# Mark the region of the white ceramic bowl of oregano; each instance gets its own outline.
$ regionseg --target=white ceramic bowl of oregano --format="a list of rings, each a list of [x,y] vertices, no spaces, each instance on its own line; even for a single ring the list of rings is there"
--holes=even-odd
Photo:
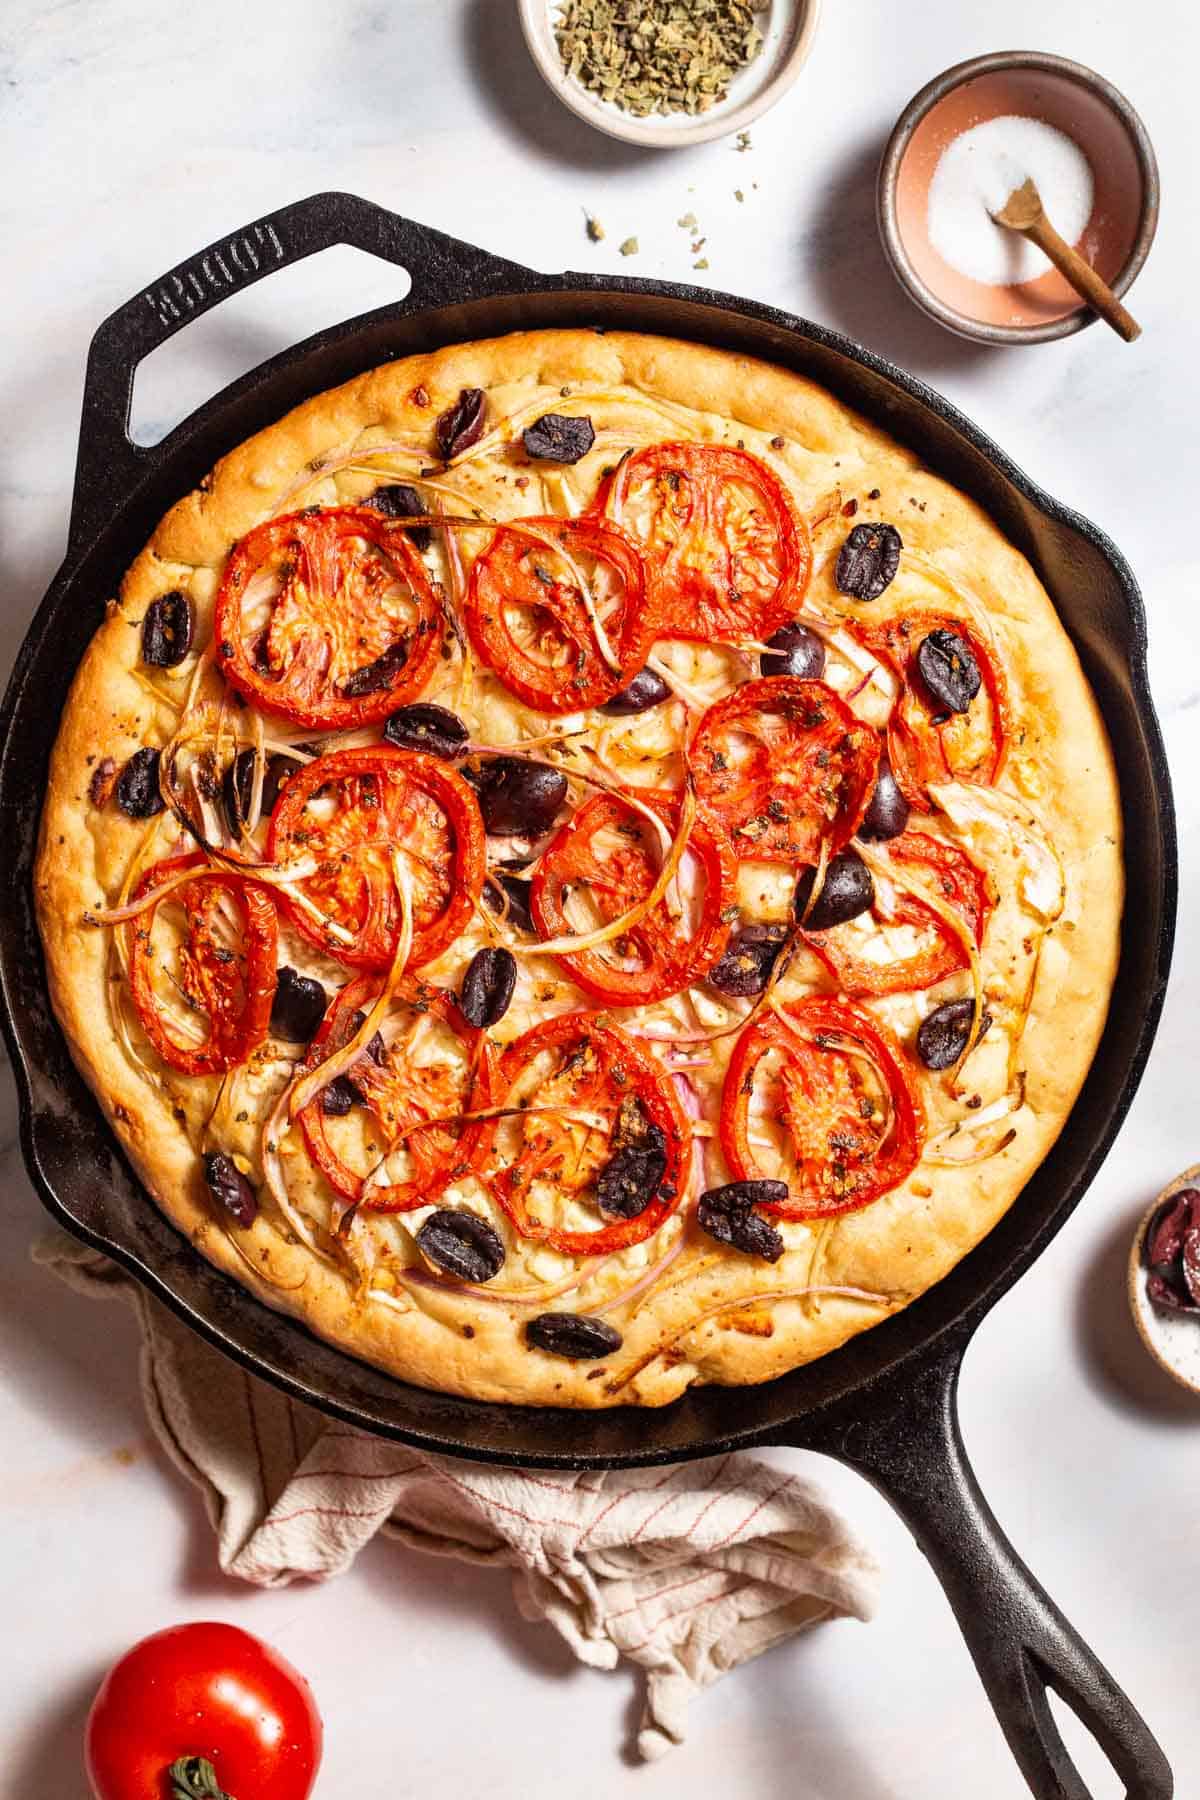
[[[818,22],[819,0],[517,0],[527,45],[544,79],[574,113],[608,135],[642,146],[665,148],[700,143],[745,129],[780,98],[798,75],[810,51]]]

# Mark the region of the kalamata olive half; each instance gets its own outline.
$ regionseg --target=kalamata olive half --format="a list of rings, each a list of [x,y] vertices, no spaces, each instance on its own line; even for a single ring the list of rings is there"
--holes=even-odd
[[[376,489],[365,503],[370,508],[392,518],[402,518],[422,515],[429,511],[415,488],[407,484],[386,484]],[[430,547],[432,533],[429,525],[414,525],[406,528],[406,534],[418,550],[423,551]]]
[[[390,716],[384,728],[384,739],[402,749],[424,752],[450,761],[464,753],[470,737],[468,727],[454,711],[432,703],[414,703],[400,708]]]
[[[894,777],[887,754],[883,754],[880,759],[875,789],[858,831],[859,836],[869,841],[880,841],[894,838],[905,830],[910,816],[910,807]]]
[[[223,1152],[214,1151],[205,1153],[203,1163],[205,1180],[213,1197],[240,1227],[247,1228],[254,1223],[258,1212],[258,1201],[253,1187],[237,1167],[232,1158]]]
[[[606,1321],[594,1316],[549,1312],[530,1319],[525,1328],[526,1341],[532,1347],[570,1360],[597,1360],[613,1353],[621,1347],[623,1340],[620,1332]]]
[[[927,635],[919,646],[916,659],[918,671],[925,686],[933,700],[952,713],[965,714],[982,686],[981,672],[971,647],[961,635],[944,628],[938,628]]]
[[[563,773],[547,764],[508,756],[498,756],[463,769],[464,776],[476,789],[486,831],[491,835],[539,837],[550,828],[567,795],[568,785]]]
[[[667,1139],[663,1129],[648,1117],[640,1101],[630,1095],[620,1104],[613,1152],[601,1170],[597,1182],[597,1206],[605,1217],[627,1219],[639,1217],[663,1188],[667,1165]]]
[[[708,982],[722,993],[734,997],[748,997],[760,994],[767,985],[787,935],[785,927],[779,925],[749,924],[731,937],[724,953],[708,974]]]
[[[270,1016],[270,1031],[286,1042],[308,1044],[315,1034],[323,1019],[327,1003],[327,994],[322,984],[316,979],[302,975],[289,964],[278,969],[277,983]]]
[[[879,598],[894,578],[898,570],[903,541],[895,526],[881,522],[864,522],[853,527],[842,545],[835,567],[835,582],[839,591],[859,601],[868,602]]]
[[[523,446],[531,458],[566,464],[574,464],[590,451],[595,441],[595,432],[591,419],[585,415],[578,416],[547,413],[523,431]]]
[[[159,783],[160,750],[146,746],[134,753],[124,765],[116,783],[116,796],[119,807],[129,818],[146,819],[155,816],[165,810]]]
[[[774,1264],[783,1255],[785,1247],[781,1234],[754,1209],[757,1205],[784,1203],[788,1195],[787,1183],[778,1180],[762,1179],[737,1182],[706,1190],[701,1196],[698,1205],[697,1220],[702,1230],[715,1239],[745,1254],[756,1255]]]
[[[456,403],[440,414],[436,422],[435,433],[438,449],[443,461],[448,462],[478,441],[483,434],[486,412],[486,396],[483,390],[476,388],[463,388]]]
[[[181,591],[175,590],[156,597],[147,608],[142,624],[142,660],[152,667],[171,668],[182,662],[190,651],[193,634],[193,616],[190,601]]]
[[[780,626],[767,641],[768,651],[760,655],[760,672],[764,677],[784,675],[806,679],[818,679],[823,675],[826,664],[826,650],[822,638],[808,626],[797,620]]]
[[[671,697],[671,689],[665,680],[649,667],[643,667],[622,690],[601,706],[598,710],[613,716],[634,715],[658,706]]]
[[[362,1099],[361,1091],[348,1075],[343,1074],[336,1077],[326,1085],[321,1094],[322,1111],[327,1117],[345,1117]]]
[[[846,922],[869,910],[874,905],[875,893],[873,879],[865,863],[853,850],[844,850],[829,861],[821,891],[805,917],[816,876],[815,868],[805,869],[798,880],[795,899],[795,913],[806,931],[822,931]]]
[[[600,1173],[597,1184],[597,1206],[604,1217],[626,1219],[639,1218],[658,1193],[666,1167],[665,1137],[657,1127],[663,1145],[625,1146],[615,1151]]]
[[[502,1240],[491,1225],[476,1214],[459,1209],[441,1208],[430,1216],[416,1232],[415,1240],[423,1255],[438,1268],[463,1281],[483,1283],[493,1279],[503,1266],[506,1254]]]
[[[1144,1237],[1143,1254],[1146,1267],[1166,1275],[1181,1255],[1184,1233],[1195,1223],[1200,1224],[1200,1194],[1190,1188],[1176,1194],[1162,1204],[1152,1219]]]
[[[927,1068],[938,1071],[951,1067],[961,1057],[969,1038],[974,1016],[974,1000],[968,997],[943,1003],[927,1015],[917,1031],[916,1046],[918,1055]],[[980,1021],[979,1039],[983,1037],[991,1025],[991,1016],[985,1010]]]
[[[253,787],[256,752],[248,748],[239,752],[227,767],[222,782],[222,801],[229,829],[237,837],[249,818]],[[268,816],[274,809],[281,787],[298,765],[285,755],[268,756],[264,769],[260,812],[262,817]]]
[[[459,1008],[469,1024],[478,1028],[492,1027],[503,1018],[512,1000],[517,976],[517,964],[512,952],[503,947],[484,947],[475,953],[464,975],[459,998]]]
[[[1178,1270],[1173,1270],[1168,1277],[1154,1272],[1147,1277],[1147,1293],[1152,1302],[1161,1308],[1194,1314],[1198,1310],[1189,1291],[1183,1284]]]
[[[1143,1243],[1143,1260],[1149,1271],[1147,1292],[1155,1304],[1175,1310],[1196,1311],[1200,1306],[1200,1191],[1185,1189],[1171,1197],[1157,1210],[1146,1231]]]
[[[507,901],[506,921],[517,929],[529,933],[534,930],[531,908],[532,883],[529,878],[500,870],[491,872],[483,890],[483,900],[490,910],[497,912],[504,910],[500,890],[503,890],[503,900]]]

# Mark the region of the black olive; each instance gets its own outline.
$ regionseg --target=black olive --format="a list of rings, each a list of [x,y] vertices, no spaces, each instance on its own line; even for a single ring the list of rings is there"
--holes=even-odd
[[[394,642],[376,659],[351,673],[341,684],[340,691],[345,698],[356,698],[380,692],[392,686],[408,662],[410,645],[407,637],[401,637]]]
[[[1143,1244],[1143,1260],[1149,1270],[1148,1293],[1157,1304],[1180,1310],[1196,1310],[1200,1305],[1200,1192],[1187,1188],[1168,1199],[1156,1212],[1147,1229]]]
[[[974,1002],[970,997],[947,1002],[934,1009],[922,1022],[917,1032],[916,1045],[918,1055],[927,1068],[937,1071],[948,1068],[959,1060],[968,1041],[974,1016]],[[979,1039],[984,1036],[991,1023],[991,1016],[984,1010],[980,1024]]]
[[[436,423],[435,432],[439,453],[446,463],[479,440],[483,433],[486,410],[486,398],[482,389],[462,389],[458,401],[439,416]]]
[[[449,760],[455,759],[465,751],[470,735],[468,727],[453,711],[432,703],[414,703],[400,708],[390,716],[384,728],[384,739],[403,749],[424,752]]]
[[[577,416],[547,413],[523,431],[523,441],[526,452],[531,458],[573,465],[590,451],[595,441],[595,432],[591,419],[585,415]]]
[[[932,698],[951,713],[965,714],[982,686],[981,672],[970,645],[960,634],[940,627],[927,635],[918,648],[916,662],[922,681]]]
[[[767,641],[769,649],[760,656],[760,671],[763,676],[788,676],[817,680],[823,675],[826,665],[826,650],[823,640],[814,630],[798,620],[782,625]]]
[[[785,1247],[780,1232],[753,1209],[758,1205],[784,1203],[788,1195],[787,1184],[783,1181],[764,1179],[732,1183],[708,1190],[701,1195],[698,1205],[697,1219],[701,1229],[718,1241],[747,1254],[756,1255],[774,1264],[783,1255]]]
[[[659,1131],[663,1141],[662,1147],[625,1147],[616,1151],[601,1171],[597,1185],[597,1204],[601,1213],[610,1218],[635,1219],[642,1214],[658,1194],[666,1168],[665,1136]]]
[[[1188,1228],[1183,1232],[1181,1262],[1185,1288],[1193,1306],[1200,1307],[1200,1230],[1196,1222],[1196,1209],[1193,1204]]]
[[[597,1205],[603,1215],[626,1220],[639,1217],[662,1189],[667,1166],[667,1138],[661,1127],[648,1118],[639,1100],[632,1095],[623,1101],[619,1112],[613,1152],[600,1172],[597,1182]]]
[[[442,1208],[430,1215],[415,1234],[415,1240],[423,1255],[437,1267],[461,1280],[476,1283],[484,1283],[494,1278],[503,1266],[506,1254],[502,1240],[487,1221],[468,1211]]]
[[[343,1074],[336,1077],[322,1089],[322,1112],[328,1116],[339,1117],[347,1115],[355,1105],[361,1102],[362,1096],[361,1091],[348,1075]]]
[[[597,1360],[620,1350],[623,1341],[621,1333],[605,1321],[593,1316],[549,1312],[530,1319],[525,1328],[526,1341],[531,1347],[572,1360]]]
[[[1147,1267],[1163,1275],[1169,1274],[1182,1253],[1184,1233],[1200,1222],[1200,1195],[1193,1189],[1181,1191],[1164,1202],[1151,1219],[1143,1240],[1143,1259]]]
[[[1153,1304],[1168,1309],[1194,1313],[1198,1308],[1188,1289],[1181,1282],[1176,1272],[1172,1271],[1171,1276],[1164,1276],[1158,1273],[1151,1273],[1147,1280],[1147,1293]]]
[[[370,508],[392,518],[402,518],[425,514],[430,510],[422,502],[419,494],[412,486],[405,484],[388,484],[377,488],[365,503]],[[423,551],[429,548],[432,538],[432,528],[427,525],[414,525],[406,528],[406,534],[418,550]]]
[[[276,989],[270,1016],[270,1031],[287,1042],[309,1044],[323,1019],[327,1003],[326,991],[318,980],[301,975],[293,966],[285,965],[278,970]]]
[[[175,667],[185,659],[191,647],[193,635],[193,612],[187,596],[176,590],[159,596],[149,605],[144,616],[142,630],[142,659],[147,665],[164,668]]]
[[[532,882],[527,878],[500,870],[493,873],[483,889],[483,900],[490,910],[498,912],[502,910],[502,902],[496,884],[502,888],[507,901],[507,921],[521,931],[532,933],[534,929],[531,907]]]
[[[643,667],[624,688],[601,706],[599,710],[610,715],[620,716],[637,714],[659,705],[671,697],[672,690],[664,679],[648,667]]]
[[[808,914],[804,917],[816,876],[815,868],[804,869],[798,881],[795,898],[795,913],[806,931],[822,931],[846,922],[869,910],[874,904],[875,895],[873,879],[865,863],[854,851],[847,849],[832,858],[827,867],[823,886]]]
[[[464,976],[458,1003],[464,1018],[473,1026],[480,1028],[494,1026],[505,1015],[513,997],[517,973],[516,959],[508,949],[501,947],[480,948],[472,958]]]
[[[253,1187],[237,1167],[232,1158],[223,1152],[215,1151],[205,1153],[203,1160],[205,1180],[214,1198],[240,1227],[247,1228],[254,1223],[258,1212],[258,1201]]]
[[[224,810],[230,831],[235,837],[239,835],[249,816],[253,785],[256,755],[255,750],[248,748],[239,752],[226,768],[221,789]],[[276,755],[268,757],[264,768],[261,801],[261,814],[264,818],[273,811],[281,788],[297,766],[290,757]]]
[[[899,532],[893,525],[884,523],[860,523],[851,530],[840,550],[835,569],[835,582],[839,591],[861,601],[874,601],[885,591],[897,573],[903,542]]]
[[[568,784],[562,772],[545,763],[498,755],[462,771],[476,789],[486,830],[491,835],[522,835],[535,839],[549,829],[567,796]]]
[[[747,997],[759,994],[766,987],[787,935],[784,926],[749,924],[731,937],[724,953],[708,974],[707,981],[721,992],[732,997]]]
[[[893,774],[886,752],[880,759],[875,789],[857,834],[868,841],[888,840],[901,834],[906,828],[910,814],[910,808]]]
[[[155,816],[165,809],[159,786],[160,750],[146,747],[135,752],[123,767],[116,783],[116,796],[118,805],[130,818],[145,819]]]

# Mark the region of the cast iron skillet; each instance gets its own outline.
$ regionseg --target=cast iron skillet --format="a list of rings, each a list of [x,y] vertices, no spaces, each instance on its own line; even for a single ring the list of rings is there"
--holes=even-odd
[[[976,1325],[1064,1223],[1098,1169],[1138,1086],[1159,1016],[1171,953],[1176,901],[1176,844],[1168,774],[1146,680],[1144,608],[1129,568],[1106,536],[1044,495],[971,423],[932,391],[836,334],[764,306],[672,284],[577,275],[541,276],[347,195],[322,194],[283,209],[203,251],[120,308],[98,330],[89,357],[67,557],[25,639],[0,716],[0,838],[9,853],[0,881],[0,958],[6,1027],[19,1079],[25,1159],[47,1207],[68,1230],[111,1255],[210,1341],[297,1398],[364,1429],[474,1460],[568,1468],[660,1464],[763,1443],[802,1446],[835,1455],[873,1480],[907,1521],[942,1581],[1022,1773],[1041,1800],[1090,1800],[1047,1706],[1052,1687],[1092,1731],[1136,1800],[1169,1800],[1174,1784],[1162,1751],[1130,1702],[1023,1565],[989,1511],[963,1451],[954,1401],[960,1361]],[[905,1311],[809,1367],[756,1388],[696,1390],[667,1409],[588,1413],[476,1403],[408,1387],[316,1340],[207,1265],[144,1197],[72,1064],[48,1005],[29,880],[47,761],[71,676],[125,568],[169,505],[196,484],[218,457],[307,397],[393,357],[491,333],[553,325],[589,325],[665,333],[755,354],[812,376],[900,438],[984,506],[1033,562],[1053,595],[1103,709],[1120,773],[1129,869],[1136,871],[1138,904],[1127,917],[1111,1014],[1086,1086],[1056,1146],[1003,1221],[947,1278]],[[410,271],[408,299],[316,335],[232,384],[152,449],[137,448],[126,435],[133,377],[141,358],[190,320],[269,271],[341,242],[375,253]]]

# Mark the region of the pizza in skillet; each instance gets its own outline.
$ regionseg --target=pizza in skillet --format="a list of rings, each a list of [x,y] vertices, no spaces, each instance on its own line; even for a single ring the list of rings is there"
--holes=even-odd
[[[418,1384],[491,1399],[590,1406],[667,1403],[693,1382],[755,1383],[828,1352],[919,1296],[991,1229],[1054,1142],[1088,1068],[1110,1000],[1122,897],[1120,813],[1110,752],[1090,689],[1035,572],[977,507],[818,386],[765,363],[657,337],[568,329],[465,344],[384,366],[309,402],[232,453],[165,517],[113,600],[78,673],[53,759],[36,878],[53,1003],[76,1058],[151,1195],[192,1242],[233,1279],[351,1353]]]

